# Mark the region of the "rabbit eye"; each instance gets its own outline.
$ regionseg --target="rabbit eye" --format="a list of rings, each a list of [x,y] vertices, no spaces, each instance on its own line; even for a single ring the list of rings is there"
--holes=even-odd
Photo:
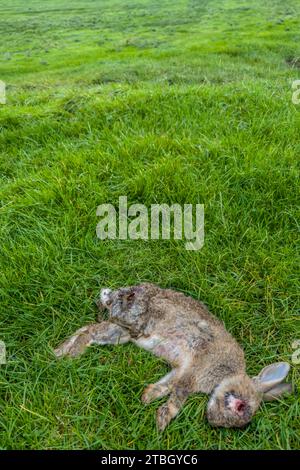
[[[134,292],[130,293],[127,297],[128,302],[129,301],[132,301],[134,299],[135,295],[135,293]]]
[[[245,403],[242,402],[238,404],[236,408],[238,412],[240,412],[244,411],[246,406]]]

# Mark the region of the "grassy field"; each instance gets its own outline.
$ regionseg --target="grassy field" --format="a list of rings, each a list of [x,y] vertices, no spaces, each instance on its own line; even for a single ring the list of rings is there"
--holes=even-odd
[[[7,104],[0,106],[1,239],[0,338],[7,346],[7,365],[0,365],[0,448],[10,449],[300,449],[299,395],[263,405],[249,426],[241,430],[212,429],[205,420],[206,396],[192,396],[183,410],[162,435],[155,428],[155,412],[160,402],[142,406],[140,399],[143,388],[166,373],[168,365],[132,345],[113,347],[92,347],[82,359],[56,361],[51,349],[77,328],[95,319],[96,311],[93,302],[101,286],[117,287],[147,280],[180,290],[204,301],[245,348],[249,375],[257,373],[264,365],[281,360],[291,361],[293,340],[300,338],[299,305],[299,258],[297,251],[299,223],[299,192],[300,106],[293,105],[291,83],[300,77],[300,0],[151,0],[10,0],[0,0],[0,77],[7,85]],[[117,204],[120,195],[128,196],[128,203],[205,203],[205,246],[199,251],[185,251],[184,241],[100,241],[96,236],[96,207],[103,203]],[[292,365],[290,378],[300,386],[300,365]]]

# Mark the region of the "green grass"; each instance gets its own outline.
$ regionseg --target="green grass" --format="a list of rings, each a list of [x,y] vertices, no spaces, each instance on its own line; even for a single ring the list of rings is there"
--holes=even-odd
[[[204,301],[245,348],[249,374],[255,374],[264,366],[274,361],[291,360],[293,340],[300,338],[299,309],[299,256],[297,250],[299,227],[299,164],[300,106],[293,105],[291,83],[300,77],[300,0],[180,0],[88,0],[0,1],[0,79],[7,83],[7,105],[0,105],[1,241],[1,275],[0,337],[7,344],[7,364],[0,366],[0,448],[10,449],[300,449],[299,395],[295,394],[279,402],[264,404],[248,427],[242,430],[212,429],[205,420],[206,396],[192,396],[183,410],[162,435],[157,432],[154,419],[158,402],[146,407],[139,402],[143,387],[165,374],[168,365],[132,345],[114,347],[93,347],[82,359],[56,362],[51,349],[77,328],[96,318],[93,302],[101,286],[117,287],[147,281],[180,290]],[[101,241],[96,238],[96,207],[103,203],[117,204],[120,195],[128,195],[128,203],[205,203],[205,245],[199,252],[186,252],[183,241]],[[300,384],[299,365],[293,365],[290,376],[295,386]]]

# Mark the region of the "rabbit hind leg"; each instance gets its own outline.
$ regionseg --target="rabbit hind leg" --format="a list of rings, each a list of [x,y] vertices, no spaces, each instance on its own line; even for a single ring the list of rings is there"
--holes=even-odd
[[[126,330],[120,326],[104,320],[103,322],[90,324],[77,330],[74,335],[73,335],[54,350],[54,354],[59,358],[65,356],[75,357],[80,355],[85,351],[87,347],[93,344],[98,344],[102,345],[109,344],[124,344],[130,340],[130,336],[127,330]]]

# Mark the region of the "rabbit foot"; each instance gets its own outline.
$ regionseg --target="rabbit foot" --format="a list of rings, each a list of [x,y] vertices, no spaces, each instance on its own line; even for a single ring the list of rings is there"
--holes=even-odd
[[[157,415],[156,419],[157,425],[159,431],[164,431],[164,430],[170,422],[172,419],[177,413],[177,411],[173,410],[171,405],[167,403],[163,405],[157,410]]]
[[[73,336],[64,342],[54,350],[54,353],[58,359],[65,356],[74,357],[78,356],[85,348],[89,343],[87,340],[87,335],[89,328],[88,326],[82,328]]]
[[[102,321],[104,322],[91,324],[79,329],[73,336],[62,343],[59,347],[54,350],[55,355],[59,358],[65,356],[75,357],[83,354],[89,345],[96,344],[104,345],[107,344],[124,344],[130,340],[130,336],[128,332],[120,326],[106,321]]]
[[[159,398],[163,397],[168,394],[170,388],[166,385],[158,384],[149,384],[145,389],[142,396],[142,402],[146,404],[150,403],[155,400]]]

